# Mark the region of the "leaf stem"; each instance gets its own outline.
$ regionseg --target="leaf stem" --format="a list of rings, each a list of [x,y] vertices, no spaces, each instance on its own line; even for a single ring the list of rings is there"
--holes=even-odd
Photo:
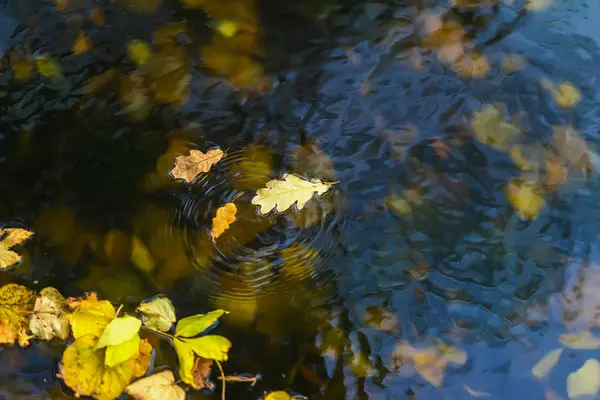
[[[167,333],[152,329],[142,325],[142,327],[141,328],[146,331],[150,332],[167,339],[173,340],[176,338],[172,335]]]
[[[225,398],[226,392],[226,381],[224,372],[221,364],[219,361],[215,360],[216,364],[217,364],[219,369],[221,373],[222,381],[222,400],[226,400],[226,396]]]

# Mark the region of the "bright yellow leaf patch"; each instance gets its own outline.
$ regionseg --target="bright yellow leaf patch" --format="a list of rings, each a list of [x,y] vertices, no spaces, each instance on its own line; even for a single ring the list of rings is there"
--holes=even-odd
[[[216,240],[224,231],[228,229],[231,224],[235,221],[236,217],[237,209],[234,203],[227,203],[225,206],[221,207],[217,210],[216,217],[212,219],[213,227],[211,233],[211,237]]]

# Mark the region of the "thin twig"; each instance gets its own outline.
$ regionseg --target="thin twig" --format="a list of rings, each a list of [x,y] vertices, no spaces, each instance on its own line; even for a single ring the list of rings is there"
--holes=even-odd
[[[231,382],[247,382],[251,383],[251,386],[253,386],[262,378],[258,375],[256,375],[251,377],[241,376],[230,376],[218,377],[217,379],[224,381]]]
[[[141,328],[146,331],[156,334],[164,338],[171,339],[169,340],[174,340],[174,336],[167,333],[152,329],[142,325]]]
[[[216,364],[217,364],[219,369],[221,373],[222,383],[222,400],[226,400],[226,396],[225,398],[226,392],[226,381],[224,372],[220,362],[215,360]]]

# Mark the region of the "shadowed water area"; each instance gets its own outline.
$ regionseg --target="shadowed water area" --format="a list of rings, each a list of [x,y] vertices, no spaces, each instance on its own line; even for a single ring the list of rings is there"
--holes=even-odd
[[[23,248],[23,263],[0,275],[1,284],[13,282],[37,289],[52,285],[68,297],[91,291],[132,311],[141,300],[162,293],[171,298],[180,317],[221,308],[230,311],[217,330],[234,344],[224,368],[227,374],[261,374],[258,384],[228,383],[227,399],[258,399],[267,391],[284,390],[313,399],[567,399],[567,376],[597,355],[597,348],[571,348],[559,340],[564,333],[594,332],[600,321],[598,162],[600,3],[589,0],[505,1],[289,1],[253,0],[183,2],[167,0],[80,1],[0,1],[0,211],[1,225],[31,229],[36,234]],[[33,342],[32,347],[0,347],[0,399],[75,398],[56,376],[64,342]],[[257,190],[286,173],[335,183],[330,191],[309,201],[305,208],[261,214],[252,202]],[[227,155],[190,184],[169,176],[175,158],[195,149],[203,151],[219,146]],[[215,241],[209,235],[217,209],[230,201],[237,205],[236,221]],[[176,355],[168,344],[153,336],[154,367],[178,365]],[[551,350],[564,348],[559,361],[546,378],[535,377],[531,369]],[[128,44],[135,40],[147,42],[153,51],[149,62],[136,64]],[[188,392],[189,399],[220,398],[220,383],[214,392]]]

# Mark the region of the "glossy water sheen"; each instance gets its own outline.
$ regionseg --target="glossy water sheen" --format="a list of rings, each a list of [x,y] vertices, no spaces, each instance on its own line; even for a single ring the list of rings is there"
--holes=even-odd
[[[265,390],[285,389],[315,399],[464,399],[483,391],[486,399],[527,398],[566,398],[566,377],[596,353],[589,350],[566,350],[548,380],[535,380],[530,369],[550,350],[560,347],[559,334],[596,327],[600,297],[597,293],[599,188],[596,178],[566,185],[546,198],[547,205],[534,221],[521,221],[507,200],[504,187],[518,172],[508,155],[478,142],[471,129],[470,116],[485,104],[503,102],[511,116],[520,115],[534,149],[551,144],[553,125],[572,125],[594,149],[598,143],[600,39],[600,2],[558,0],[541,12],[525,12],[521,0],[476,10],[472,16],[451,14],[444,2],[410,0],[361,2],[261,1],[257,5],[263,30],[264,63],[274,86],[267,95],[240,95],[194,62],[189,100],[181,107],[155,106],[145,120],[134,122],[121,111],[119,86],[107,86],[101,95],[81,94],[89,78],[116,66],[121,72],[133,69],[125,56],[125,42],[134,39],[151,40],[152,31],[161,24],[185,19],[192,28],[184,42],[193,49],[209,39],[205,31],[213,22],[199,11],[181,9],[176,2],[166,2],[159,13],[143,15],[123,11],[119,2],[104,6],[106,25],[88,30],[95,50],[77,57],[69,54],[78,30],[87,26],[78,10],[58,13],[50,3],[23,0],[2,2],[0,42],[2,52],[51,53],[61,63],[66,80],[56,84],[35,78],[17,85],[7,72],[0,76],[0,217],[6,224],[21,224],[36,231],[36,238],[27,245],[23,264],[0,279],[41,287],[51,285],[74,297],[87,289],[132,308],[142,299],[161,292],[173,299],[180,316],[222,307],[232,312],[220,330],[234,342],[227,373],[260,373],[263,378],[255,388],[241,383],[228,385],[229,398],[259,398]],[[62,347],[53,343],[37,343],[29,349],[3,348],[0,355],[0,399],[69,398],[54,375]],[[479,51],[491,62],[491,70],[481,79],[465,77],[449,69],[432,49],[424,46],[423,17],[441,13],[460,22]],[[257,188],[288,171],[339,182],[323,199],[313,200],[307,210],[260,216],[250,202]],[[446,368],[444,382],[437,389],[393,355],[397,345],[404,340],[416,347],[432,343],[435,337],[467,352],[468,360],[463,366]],[[166,173],[174,157],[193,147],[204,150],[217,145],[227,151],[226,159],[190,186],[171,182]],[[559,109],[540,84],[542,78],[571,82],[582,94],[582,102],[573,109]],[[216,208],[232,200],[239,206],[238,221],[214,244],[207,235]],[[334,165],[308,171],[294,163],[294,148],[309,139]],[[155,265],[151,273],[140,271],[130,259],[133,235],[148,248]],[[506,53],[522,54],[528,64],[512,74],[499,68]],[[398,212],[386,199],[393,193],[409,193],[410,214]],[[155,341],[157,366],[176,362],[168,344]],[[218,398],[218,394],[194,394],[190,398]],[[2,68],[11,68],[6,56]]]

